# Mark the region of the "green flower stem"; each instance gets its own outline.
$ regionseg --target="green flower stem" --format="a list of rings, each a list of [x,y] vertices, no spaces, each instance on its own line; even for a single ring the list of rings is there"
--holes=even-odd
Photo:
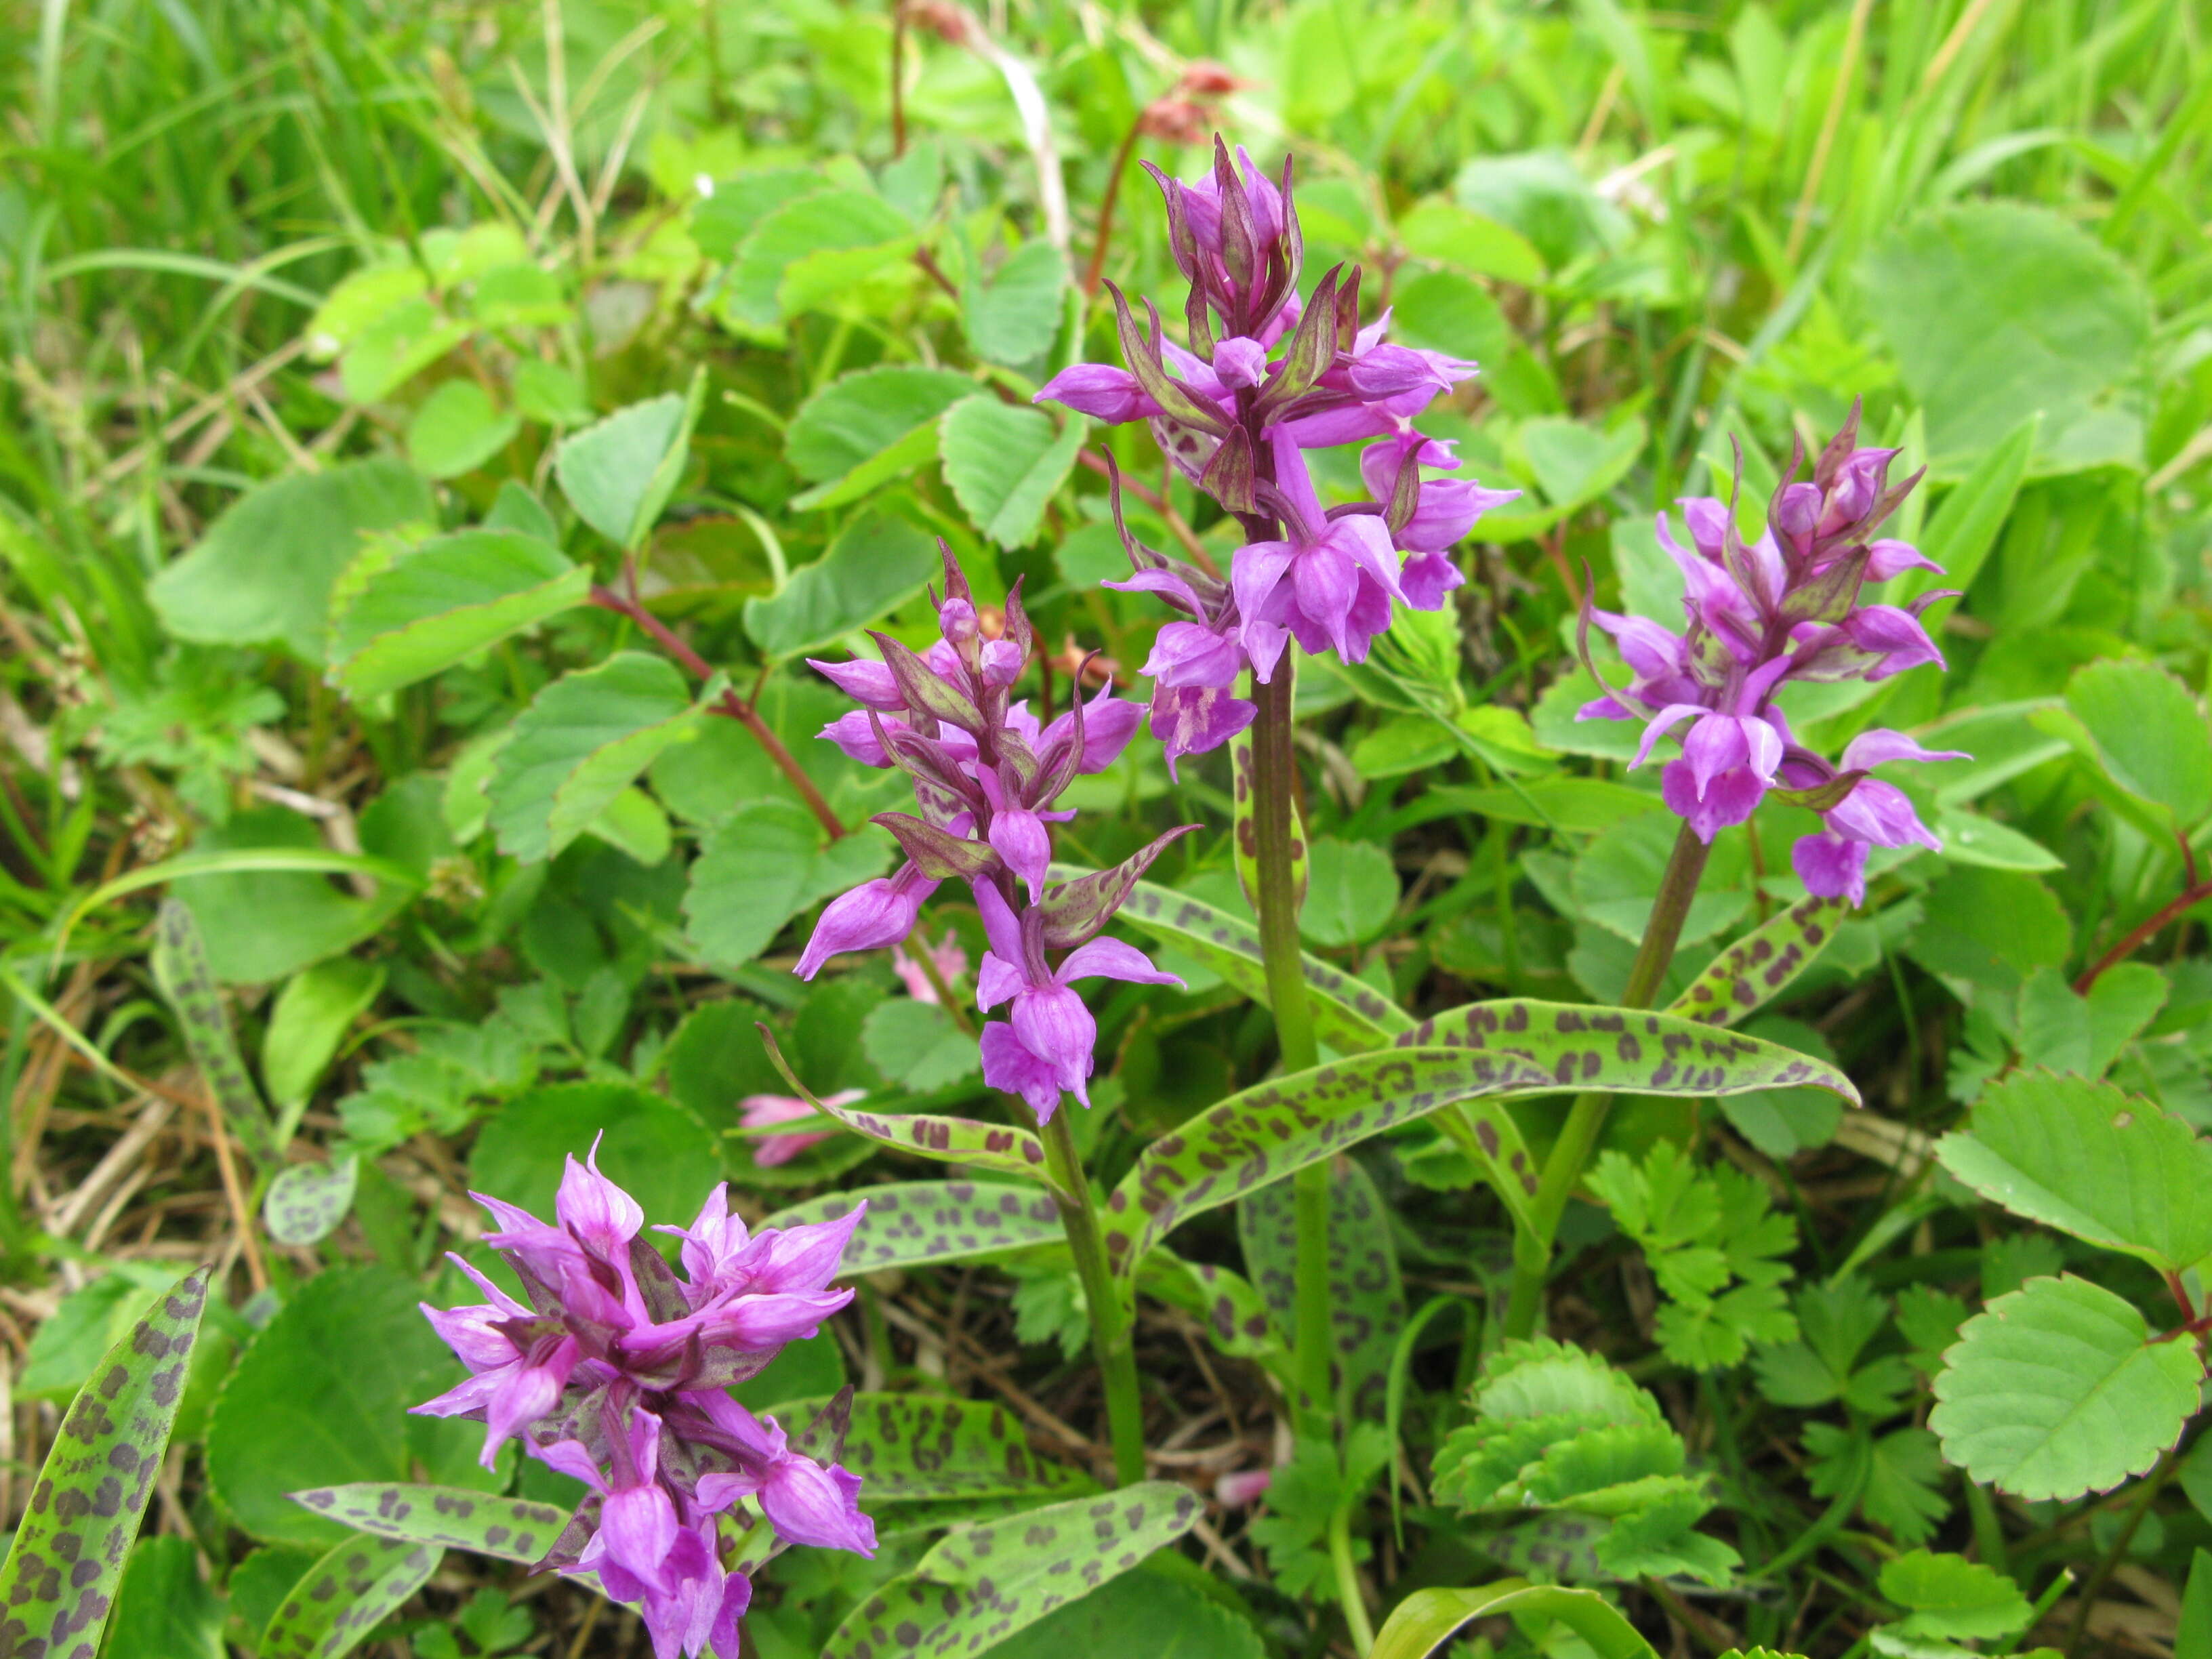
[[[1282,1067],[1288,1073],[1310,1069],[1319,1060],[1301,957],[1297,923],[1298,899],[1292,877],[1294,839],[1298,832],[1294,816],[1293,679],[1287,652],[1269,684],[1253,682],[1249,690],[1258,709],[1253,727],[1253,814],[1257,880],[1256,907],[1262,962],[1277,1030]],[[1332,1329],[1328,1273],[1330,1167],[1325,1160],[1300,1170],[1294,1179],[1296,1238],[1294,1358],[1300,1416],[1330,1419]]]
[[[1533,1205],[1533,1226],[1516,1233],[1514,1274],[1503,1329],[1508,1338],[1527,1338],[1538,1329],[1554,1240],[1570,1195],[1579,1183],[1610,1109],[1612,1096],[1594,1091],[1577,1097],[1545,1165]],[[1678,833],[1620,1006],[1636,1010],[1650,1006],[1663,981],[1711,852],[1685,823]]]
[[[1328,1548],[1340,1600],[1355,1654],[1367,1656],[1375,1645],[1374,1632],[1365,1605],[1351,1547],[1350,1522],[1353,1504],[1340,1504],[1332,1514],[1328,1532]]]
[[[1108,1263],[1095,1196],[1073,1139],[1067,1109],[1065,1106],[1042,1127],[1048,1172],[1057,1188],[1067,1239],[1084,1292],[1092,1333],[1093,1353],[1100,1370],[1117,1484],[1127,1486],[1145,1480],[1146,1468],[1142,1404],[1133,1354],[1133,1319]]]

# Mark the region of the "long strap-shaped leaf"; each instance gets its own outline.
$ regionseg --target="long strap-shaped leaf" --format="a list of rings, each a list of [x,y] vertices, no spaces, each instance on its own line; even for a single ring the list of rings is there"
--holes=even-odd
[[[841,1219],[865,1199],[868,1208],[845,1248],[842,1272],[848,1273],[957,1261],[994,1252],[1062,1242],[1066,1230],[1054,1197],[1036,1186],[953,1181],[892,1183],[826,1194],[772,1215],[763,1226],[777,1229]]]
[[[1151,1146],[1107,1200],[1105,1225],[1109,1256],[1119,1273],[1130,1274],[1151,1247],[1189,1216],[1225,1203],[1388,1128],[1464,1099],[1593,1090],[1618,1093],[1714,1096],[1784,1086],[1819,1086],[1858,1104],[1857,1091],[1843,1073],[1796,1051],[1664,1014],[1517,1000],[1472,1006],[1424,1023],[1394,1048],[1263,1083],[1219,1103]]]
[[[954,1531],[929,1551],[910,1575],[891,1581],[851,1613],[828,1641],[820,1659],[854,1659],[896,1654],[902,1659],[969,1659],[1129,1569],[1188,1530],[1201,1512],[1199,1496],[1186,1487],[1164,1482],[1145,1482],[1100,1497],[1057,1504]]]
[[[93,1659],[170,1436],[206,1298],[210,1271],[202,1267],[168,1291],[129,1334],[107,1351],[70,1407],[33,1486],[26,1511],[0,1572],[0,1652],[43,1655],[47,1659]]]
[[[342,1659],[411,1596],[436,1569],[444,1552],[433,1545],[374,1536],[359,1536],[334,1547],[295,1585],[272,1616],[258,1649],[258,1659]]]
[[[1267,995],[1255,924],[1152,884],[1139,882],[1116,916],[1200,958],[1239,990],[1264,1004]],[[1301,956],[1316,1035],[1340,1052],[1357,1053],[1380,1048],[1413,1025],[1413,1017],[1371,987],[1310,956]]]
[[[157,982],[178,1016],[188,1052],[252,1158],[265,1169],[274,1163],[277,1152],[269,1116],[242,1060],[210,966],[204,941],[191,911],[178,899],[165,899],[160,907],[152,963]]]
[[[362,1482],[292,1492],[290,1498],[317,1513],[359,1530],[384,1537],[468,1551],[525,1565],[540,1561],[570,1516],[554,1505],[461,1489],[422,1484]]]
[[[1042,1182],[1048,1182],[1044,1146],[1037,1136],[1022,1129],[962,1118],[919,1114],[878,1114],[830,1103],[812,1093],[789,1066],[769,1027],[758,1027],[769,1057],[787,1082],[809,1104],[867,1139],[926,1158],[1018,1176]]]
[[[1834,936],[1837,926],[1851,908],[1844,898],[1808,897],[1776,915],[1722,952],[1668,1009],[1668,1012],[1711,1025],[1729,1026],[1746,1018],[1778,994],[1807,969]]]
[[[1397,1605],[1377,1635],[1369,1659],[1425,1659],[1442,1648],[1455,1632],[1474,1619],[1515,1613],[1547,1617],[1567,1626],[1603,1659],[1656,1659],[1656,1651],[1618,1610],[1595,1591],[1528,1584],[1524,1579],[1504,1579],[1489,1585],[1466,1589],[1431,1589],[1416,1591]]]

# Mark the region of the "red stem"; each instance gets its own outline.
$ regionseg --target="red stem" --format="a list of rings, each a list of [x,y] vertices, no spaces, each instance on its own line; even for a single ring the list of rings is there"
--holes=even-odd
[[[1133,121],[1114,157],[1102,198],[1094,248],[1082,279],[1082,290],[1086,299],[1095,298],[1102,284],[1103,266],[1109,248],[1113,219],[1121,179],[1140,133],[1142,116]]]
[[[2122,962],[2167,925],[2197,903],[2212,897],[2212,882],[2197,882],[2130,932],[2103,957],[2081,974],[2073,987],[2077,994],[2087,995],[2097,979],[2106,970]]]
[[[907,132],[902,90],[905,41],[907,27],[904,0],[891,0],[892,21],[891,58],[890,96],[894,160],[902,158],[907,148]]]
[[[834,841],[848,832],[816,785],[750,703],[738,698],[733,690],[725,689],[712,711],[740,720],[787,778]],[[713,678],[713,666],[641,605],[603,585],[594,585],[589,595],[590,603],[629,618],[695,678],[703,681]]]

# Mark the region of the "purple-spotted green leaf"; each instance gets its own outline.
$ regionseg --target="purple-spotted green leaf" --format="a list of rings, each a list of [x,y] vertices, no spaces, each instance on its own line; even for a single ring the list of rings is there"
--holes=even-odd
[[[160,904],[151,963],[156,981],[177,1016],[188,1052],[250,1155],[257,1163],[272,1162],[277,1151],[269,1116],[242,1060],[211,970],[204,941],[192,911],[179,899],[168,898]]]
[[[1328,1234],[1330,1303],[1336,1396],[1346,1413],[1379,1423],[1383,1418],[1389,1369],[1407,1315],[1403,1288],[1389,1221],[1372,1180],[1358,1163],[1346,1158],[1333,1170]],[[1248,1271],[1280,1332],[1288,1335],[1295,1328],[1297,1232],[1294,1195],[1288,1182],[1279,1182],[1249,1194],[1238,1204],[1237,1227]]]
[[[568,1511],[550,1504],[447,1486],[407,1483],[358,1482],[290,1493],[295,1502],[345,1526],[384,1538],[465,1550],[526,1565],[540,1560],[568,1520]]]
[[[872,1513],[878,1504],[1027,1495],[1033,1498],[1061,1498],[1096,1490],[1086,1474],[1042,1457],[1030,1449],[1020,1422],[1003,1407],[984,1401],[889,1393],[859,1393],[853,1395],[841,1449],[830,1445],[827,1435],[793,1426],[807,1423],[829,1401],[813,1400],[779,1403],[769,1411],[789,1431],[792,1449],[824,1461],[833,1458],[862,1480],[861,1504]]]
[[[270,1184],[263,1204],[263,1221],[271,1238],[285,1245],[307,1246],[320,1242],[339,1225],[351,1208],[358,1179],[358,1159],[350,1156],[333,1164],[301,1164],[288,1165]]]
[[[1260,875],[1255,806],[1255,750],[1249,727],[1231,738],[1230,744],[1233,779],[1232,849],[1235,869],[1247,900],[1257,913]],[[1291,843],[1291,882],[1297,908],[1303,908],[1309,886],[1308,836],[1304,823],[1293,812]],[[1289,668],[1287,653],[1282,667]]]
[[[1144,1482],[1107,1495],[1056,1504],[953,1532],[932,1548],[911,1573],[884,1586],[848,1615],[824,1647],[820,1659],[873,1659],[896,1653],[902,1659],[969,1659],[1128,1570],[1189,1529],[1201,1511],[1200,1497],[1186,1487],[1164,1482]]]
[[[1255,1000],[1267,1002],[1267,991],[1255,925],[1181,894],[1139,880],[1119,910],[1117,918],[1199,958]],[[1320,1039],[1343,1053],[1358,1053],[1382,1047],[1415,1024],[1412,1017],[1373,988],[1310,956],[1301,957],[1316,1029]]]
[[[817,1097],[797,1077],[781,1054],[773,1032],[763,1024],[758,1028],[770,1059],[795,1093],[820,1112],[836,1120],[851,1131],[877,1143],[924,1158],[1022,1176],[1043,1183],[1048,1180],[1042,1141],[1029,1131],[963,1118],[930,1115],[875,1113],[850,1105],[834,1105]]]
[[[1265,1299],[1248,1279],[1230,1269],[1214,1264],[1188,1261],[1161,1248],[1149,1253],[1139,1270],[1138,1288],[1146,1295],[1193,1315],[1202,1322],[1208,1341],[1218,1352],[1232,1357],[1251,1358],[1279,1370],[1287,1362],[1287,1352]]]
[[[884,1184],[826,1194],[772,1215],[763,1226],[782,1228],[840,1219],[865,1200],[868,1207],[844,1250],[843,1266],[847,1273],[956,1261],[998,1252],[1062,1242],[1066,1235],[1057,1204],[1051,1194],[1035,1186],[949,1181]]]
[[[131,1333],[109,1349],[70,1407],[31,1492],[26,1510],[0,1572],[0,1653],[43,1656],[45,1659],[94,1659],[173,1425],[206,1298],[210,1270],[202,1268],[167,1292]]]
[[[1054,882],[1037,905],[1043,921],[1043,943],[1048,949],[1071,949],[1094,939],[1126,901],[1145,872],[1174,841],[1198,826],[1184,824],[1169,831],[1111,869]]]
[[[1808,897],[1776,915],[1722,952],[1666,1011],[1710,1025],[1729,1026],[1746,1018],[1778,994],[1806,969],[1834,936],[1836,928],[1851,908],[1843,898]]]
[[[444,1552],[434,1545],[363,1534],[335,1546],[294,1586],[272,1617],[258,1648],[259,1659],[337,1659],[353,1650],[414,1594],[434,1571]]]
[[[1519,1230],[1529,1233],[1536,1228],[1533,1206],[1540,1185],[1540,1169],[1509,1109],[1499,1100],[1463,1101],[1437,1114],[1436,1121],[1443,1133],[1472,1162],[1509,1211]]]
[[[1658,1013],[1510,1000],[1468,1006],[1424,1022],[1398,1039],[1400,1046],[1268,1081],[1223,1101],[1152,1144],[1108,1199],[1105,1224],[1109,1253],[1118,1273],[1131,1273],[1149,1248],[1190,1216],[1231,1201],[1364,1139],[1458,1101],[1594,1090],[1617,1093],[1709,1096],[1782,1086],[1814,1085],[1857,1103],[1856,1090],[1841,1072],[1796,1051]]]

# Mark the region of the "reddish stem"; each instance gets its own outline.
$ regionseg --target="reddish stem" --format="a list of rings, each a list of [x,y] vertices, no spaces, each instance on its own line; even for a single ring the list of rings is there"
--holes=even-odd
[[[1103,266],[1109,249],[1113,220],[1121,182],[1141,131],[1142,115],[1133,121],[1114,156],[1101,203],[1094,248],[1082,279],[1082,290],[1086,299],[1095,298],[1102,284]]]
[[[2086,996],[2101,974],[2124,960],[2170,923],[2198,903],[2212,896],[2212,882],[2197,882],[2191,886],[2126,934],[2118,943],[2079,976],[2073,986],[2076,994]]]
[[[833,840],[848,832],[816,785],[752,705],[726,688],[711,711],[741,721],[787,778]],[[594,585],[589,595],[590,603],[629,618],[696,678],[711,680],[714,672],[709,664],[641,604],[602,585]]]
[[[902,158],[907,149],[907,131],[902,89],[907,23],[903,0],[891,0],[892,21],[891,58],[890,97],[894,159]]]

